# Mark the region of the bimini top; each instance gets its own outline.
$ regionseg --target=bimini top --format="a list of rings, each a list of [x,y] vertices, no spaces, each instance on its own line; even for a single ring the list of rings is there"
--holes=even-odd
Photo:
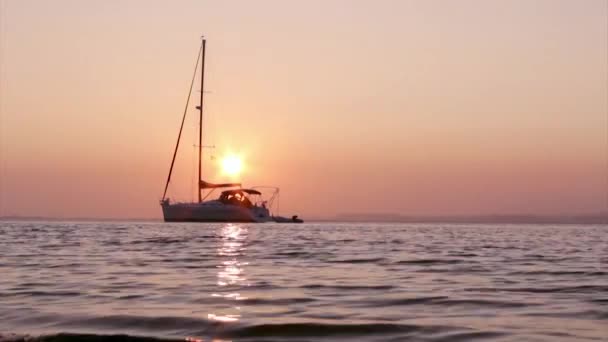
[[[222,196],[226,196],[238,194],[243,195],[241,194],[246,193],[250,195],[261,195],[261,192],[258,191],[253,189],[234,189],[232,190],[227,190],[222,192],[221,194]]]

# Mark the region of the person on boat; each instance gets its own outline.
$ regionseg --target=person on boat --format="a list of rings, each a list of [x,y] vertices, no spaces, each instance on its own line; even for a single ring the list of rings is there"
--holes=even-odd
[[[245,196],[243,196],[241,202],[244,207],[249,208],[253,207],[253,203]]]
[[[235,205],[240,205],[241,203],[240,199],[235,195],[229,195],[227,201],[228,204]]]

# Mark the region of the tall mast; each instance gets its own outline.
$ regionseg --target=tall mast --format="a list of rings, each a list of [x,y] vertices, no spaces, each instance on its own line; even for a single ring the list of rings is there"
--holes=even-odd
[[[202,190],[201,186],[202,182],[202,135],[203,113],[203,108],[204,86],[204,75],[205,55],[205,51],[206,41],[203,37],[202,42],[202,49],[201,72],[200,103],[198,107],[199,111],[199,146],[198,177],[198,202],[200,203],[202,200]]]

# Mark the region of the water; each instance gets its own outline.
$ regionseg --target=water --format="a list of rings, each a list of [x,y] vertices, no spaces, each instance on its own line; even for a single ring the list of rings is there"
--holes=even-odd
[[[188,337],[205,341],[498,341],[608,341],[608,226],[397,224],[207,224],[0,222],[0,333],[0,340],[86,341],[147,341],[146,337],[184,341]]]

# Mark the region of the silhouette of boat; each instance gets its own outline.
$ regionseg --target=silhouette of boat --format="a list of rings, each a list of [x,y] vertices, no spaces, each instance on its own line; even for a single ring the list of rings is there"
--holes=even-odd
[[[242,188],[241,183],[226,183],[216,184],[207,182],[202,179],[202,142],[204,86],[204,73],[206,41],[203,37],[197,60],[178,136],[162,198],[160,202],[163,213],[164,221],[169,222],[266,222],[299,223],[304,222],[295,215],[291,219],[271,214],[270,209],[276,199],[278,204],[279,189],[274,187],[257,187],[275,189],[269,200],[264,200],[258,188]],[[180,142],[193,85],[200,60],[201,70],[201,86],[199,105],[195,107],[199,112],[198,171],[198,202],[173,202],[166,196]],[[213,200],[204,200],[203,191],[208,190],[207,197],[216,189],[224,189],[218,198]]]

